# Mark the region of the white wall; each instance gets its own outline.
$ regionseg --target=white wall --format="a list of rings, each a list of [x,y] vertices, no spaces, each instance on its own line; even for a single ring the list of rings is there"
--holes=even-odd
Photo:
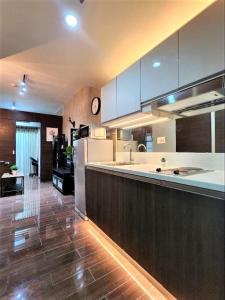
[[[150,125],[152,126],[153,148],[153,152],[176,152],[176,121],[174,120],[169,120],[164,122]],[[165,137],[165,142],[166,143],[162,144],[157,143],[157,138],[160,137]]]

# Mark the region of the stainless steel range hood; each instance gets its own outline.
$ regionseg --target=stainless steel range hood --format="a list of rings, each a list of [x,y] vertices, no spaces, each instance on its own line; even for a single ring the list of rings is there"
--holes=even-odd
[[[169,94],[155,100],[150,101],[146,104],[143,105],[142,110],[145,111],[146,109],[146,105],[149,105],[152,112],[162,112],[169,115],[179,117],[185,117],[223,109],[225,109],[225,76],[224,74],[219,77],[211,79],[207,81],[199,83],[193,86],[186,88],[182,90],[179,90],[172,94]]]

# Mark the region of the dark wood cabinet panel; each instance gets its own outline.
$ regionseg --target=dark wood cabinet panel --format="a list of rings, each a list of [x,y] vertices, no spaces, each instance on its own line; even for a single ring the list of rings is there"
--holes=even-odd
[[[206,114],[178,119],[176,121],[176,152],[211,152],[211,119],[210,112]]]
[[[156,271],[155,275],[158,280],[166,285],[169,291],[174,291],[177,299],[222,299],[223,292],[224,264],[224,201],[205,197],[185,192],[159,187],[154,187],[156,230],[156,237],[157,253],[155,263],[156,267]]]
[[[215,112],[215,151],[218,153],[225,153],[225,110],[223,110]]]
[[[86,169],[87,216],[93,221],[109,236],[144,268],[170,291],[178,299],[191,300],[219,300],[224,299],[224,209],[225,201],[218,199],[174,189],[158,185],[104,173],[104,172]]]
[[[52,153],[52,142],[46,142],[46,127],[55,127],[59,129],[59,134],[63,133],[62,132],[62,116],[57,116],[44,114],[16,111],[8,110],[4,109],[0,109],[0,160],[10,161],[10,163],[15,163],[16,157],[15,155],[12,155],[12,149],[16,149],[16,121],[39,122],[41,123],[41,181],[47,181],[51,180],[52,176],[52,162],[53,158]],[[7,167],[1,169],[1,173],[9,171]]]
[[[10,161],[11,163],[15,163],[15,156],[12,151],[16,149],[16,142],[15,133],[16,135],[15,127],[15,123],[10,120],[6,119],[0,119],[0,160]],[[8,171],[8,167],[1,167],[0,173],[0,177],[4,172]]]
[[[86,176],[87,182],[94,186],[99,187],[95,189],[86,188],[87,198],[91,200],[87,202],[87,209],[89,218],[93,220],[98,226],[116,242],[119,243],[121,239],[120,237],[121,233],[120,231],[121,227],[121,215],[119,214],[120,210],[120,199],[122,198],[121,191],[122,186],[122,182],[119,177],[115,179],[113,175],[106,176],[102,173],[99,173],[98,176],[93,176],[92,172],[87,172]],[[98,199],[98,201],[91,201],[92,199]]]

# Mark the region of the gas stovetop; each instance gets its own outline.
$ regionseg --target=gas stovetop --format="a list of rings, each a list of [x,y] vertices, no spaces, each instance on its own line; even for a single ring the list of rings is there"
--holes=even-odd
[[[206,170],[201,168],[191,167],[181,167],[177,168],[173,168],[169,169],[158,168],[154,171],[157,173],[167,175],[177,175],[184,176],[200,174],[208,172],[210,172],[213,170]]]

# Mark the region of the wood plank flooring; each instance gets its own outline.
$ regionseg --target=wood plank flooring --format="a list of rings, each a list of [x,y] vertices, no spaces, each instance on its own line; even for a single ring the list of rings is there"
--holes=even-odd
[[[36,179],[27,178],[25,182],[25,195],[0,198],[0,299],[54,299],[111,299],[149,299],[139,287],[128,275],[97,242],[88,232],[88,222],[82,221],[74,211],[74,196],[64,196],[54,189],[50,183],[41,183]]]

